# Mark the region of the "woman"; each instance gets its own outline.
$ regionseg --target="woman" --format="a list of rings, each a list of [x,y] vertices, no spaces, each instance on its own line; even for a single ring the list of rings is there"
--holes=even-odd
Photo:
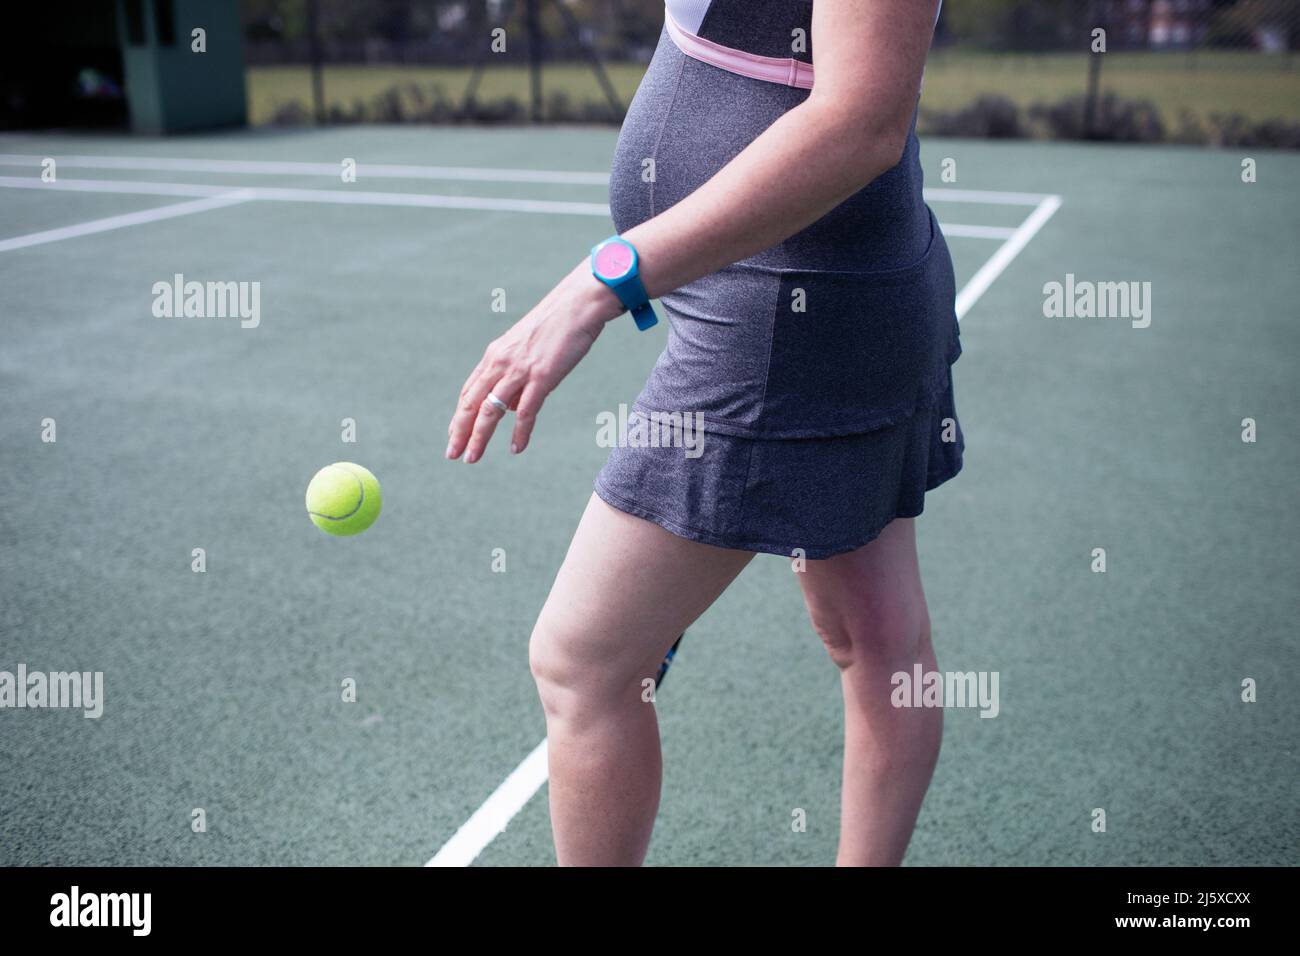
[[[514,411],[511,451],[524,451],[543,400],[579,361],[608,322],[634,306],[638,326],[653,317],[639,297],[659,298],[670,319],[667,344],[633,411],[703,415],[702,455],[676,447],[617,447],[609,456],[530,640],[530,659],[548,723],[551,816],[560,865],[638,865],[644,858],[659,800],[661,760],[655,711],[642,691],[676,638],[711,604],[758,551],[807,559],[799,580],[814,629],[841,673],[846,725],[839,865],[887,865],[901,862],[937,758],[942,730],[941,710],[890,706],[893,673],[936,669],[911,520],[921,512],[924,494],[959,471],[963,445],[953,406],[950,366],[959,353],[951,259],[922,194],[914,118],[938,0],[669,0],[665,28],[620,134],[611,177],[611,209],[618,232],[611,264],[583,259],[538,305],[489,347],[467,381],[451,424],[448,457],[476,461],[507,411]]]

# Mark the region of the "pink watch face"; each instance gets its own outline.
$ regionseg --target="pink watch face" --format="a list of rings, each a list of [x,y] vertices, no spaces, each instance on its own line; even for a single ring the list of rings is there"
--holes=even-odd
[[[620,243],[609,243],[598,250],[595,259],[596,269],[601,276],[607,279],[616,280],[626,275],[631,268],[633,261],[633,254],[631,249]]]

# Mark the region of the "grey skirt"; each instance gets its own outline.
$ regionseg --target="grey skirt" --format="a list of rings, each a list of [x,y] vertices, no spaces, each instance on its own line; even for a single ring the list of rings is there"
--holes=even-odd
[[[961,470],[964,445],[950,382],[935,402],[892,425],[856,434],[817,438],[757,439],[704,431],[694,458],[682,447],[661,442],[659,447],[623,445],[613,448],[595,483],[595,492],[609,505],[654,523],[679,536],[715,546],[814,559],[828,558],[868,544],[896,517],[916,517],[923,512],[925,495]]]

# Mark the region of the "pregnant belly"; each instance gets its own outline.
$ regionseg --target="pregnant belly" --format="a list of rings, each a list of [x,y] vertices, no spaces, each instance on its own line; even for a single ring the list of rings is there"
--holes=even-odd
[[[809,91],[741,76],[685,56],[664,31],[620,132],[611,168],[609,196],[611,214],[617,231],[623,233],[689,196],[780,118],[806,100]],[[910,135],[901,162],[817,220],[786,239],[741,262],[768,267],[868,271],[898,268],[917,262],[929,245],[929,215],[923,203],[919,148],[914,135]]]

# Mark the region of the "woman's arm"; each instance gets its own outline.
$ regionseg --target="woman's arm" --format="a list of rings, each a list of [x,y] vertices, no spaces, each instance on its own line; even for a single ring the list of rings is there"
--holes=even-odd
[[[637,248],[642,281],[652,299],[776,244],[816,221],[900,161],[915,107],[938,0],[816,0],[811,20],[816,80],[808,99],[775,121],[701,187],[668,209],[622,234]],[[609,289],[592,276],[585,256],[540,303],[490,346],[464,386],[449,431],[448,457],[477,461],[503,413],[486,399],[490,391],[517,411],[511,451],[524,450],[543,400],[585,355],[606,322],[623,314],[623,306]]]
[[[815,52],[815,83],[807,101],[784,114],[696,191],[662,213],[623,234],[638,250],[641,279],[652,299],[763,250],[806,228],[900,161],[915,108],[938,0],[815,0],[812,17],[812,47]]]

